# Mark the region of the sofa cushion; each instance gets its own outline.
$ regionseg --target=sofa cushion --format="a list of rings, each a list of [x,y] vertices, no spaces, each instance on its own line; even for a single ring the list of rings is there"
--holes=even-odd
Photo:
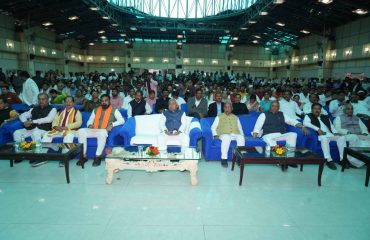
[[[142,134],[144,135],[137,135],[131,138],[130,145],[138,145],[143,144],[147,145],[149,144],[151,145],[158,146],[158,139],[157,135],[146,135]]]
[[[145,115],[135,116],[135,120],[136,124],[135,129],[135,135],[148,135],[146,134],[155,135],[160,134],[160,130],[159,123],[161,115],[162,114],[153,114],[151,115]]]

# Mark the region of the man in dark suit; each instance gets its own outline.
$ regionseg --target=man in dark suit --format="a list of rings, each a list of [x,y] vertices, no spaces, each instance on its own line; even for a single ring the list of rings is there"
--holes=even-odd
[[[203,93],[202,89],[197,89],[196,92],[195,96],[190,98],[189,99],[187,103],[188,109],[188,116],[199,118],[203,118],[207,117],[208,102],[207,101],[204,97],[203,99]]]
[[[215,95],[215,102],[209,105],[208,108],[208,117],[215,117],[224,112],[224,103],[222,102],[222,98],[221,93],[217,92]]]
[[[240,94],[236,94],[234,98],[233,109],[233,114],[238,115],[249,114],[248,108],[247,108],[246,104],[242,103],[241,102],[241,96]]]

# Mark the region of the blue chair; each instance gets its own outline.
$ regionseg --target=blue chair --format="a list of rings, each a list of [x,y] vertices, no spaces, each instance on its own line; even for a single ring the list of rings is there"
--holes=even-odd
[[[188,112],[188,107],[186,103],[182,104],[181,103],[180,109],[183,111],[187,114]]]
[[[27,111],[31,109],[31,106],[30,106],[26,104],[23,103],[19,104],[13,104],[11,105],[12,109],[17,111],[18,113],[22,113]]]

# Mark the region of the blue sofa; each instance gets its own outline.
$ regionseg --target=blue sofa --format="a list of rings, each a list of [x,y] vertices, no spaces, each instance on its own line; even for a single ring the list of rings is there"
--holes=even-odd
[[[121,128],[118,132],[119,135],[122,139],[119,141],[123,141],[125,146],[127,146],[131,145],[131,140],[134,136],[138,135],[136,133],[137,122],[136,124],[136,117],[130,117],[126,122]],[[199,120],[195,118],[191,118],[190,128],[191,128],[189,132],[190,140],[190,146],[196,147],[197,145],[198,140],[200,140],[202,136],[202,131],[199,124]],[[156,121],[158,121],[154,118],[156,118],[161,114],[153,114],[147,116],[151,116],[151,120],[149,118],[147,124],[152,124],[151,127],[158,127]],[[148,139],[153,138],[152,133],[148,131],[147,137],[148,135]]]
[[[0,128],[0,144],[5,144],[5,143],[13,141],[13,132],[24,127],[20,120],[16,120],[9,123]],[[123,126],[117,126],[112,129],[109,134],[107,139],[106,146],[108,147],[120,145],[124,144],[123,138],[119,134],[120,128]],[[87,142],[87,158],[94,158],[96,153],[97,143],[96,138],[89,138]],[[92,112],[81,112],[82,116],[82,123],[81,128],[86,128],[87,122]],[[53,138],[53,142],[58,143],[62,143],[63,139],[61,137]],[[123,108],[119,110],[123,116],[128,113]],[[76,137],[73,142],[78,143],[78,139]],[[25,140],[31,140],[30,138]]]
[[[205,160],[220,160],[221,156],[221,140],[213,138],[211,127],[215,119],[216,118],[205,118],[200,120],[203,134],[203,138],[202,147]],[[252,113],[254,114],[242,115],[238,116],[240,120],[245,136],[247,137],[245,141],[245,146],[264,146],[267,144],[260,138],[253,139],[251,134],[260,113]],[[295,127],[287,125],[287,131],[297,133],[297,147],[301,147],[313,144],[313,137],[311,134],[307,136],[304,135],[301,130]],[[232,160],[232,151],[236,146],[236,141],[232,141],[228,153],[228,160]],[[284,145],[286,142],[280,142],[278,143]]]

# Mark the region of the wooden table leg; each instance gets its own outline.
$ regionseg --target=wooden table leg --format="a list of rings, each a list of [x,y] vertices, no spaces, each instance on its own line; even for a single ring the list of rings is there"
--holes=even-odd
[[[303,164],[300,164],[300,170],[302,173],[303,169]]]
[[[69,184],[70,183],[69,170],[69,160],[67,159],[65,160],[64,161],[65,171],[67,183]]]
[[[366,167],[367,167],[366,173],[365,186],[368,187],[369,181],[370,170],[370,166],[368,163]]]
[[[348,160],[347,155],[348,155],[346,147],[344,150],[343,157],[342,165],[341,172],[344,172],[346,164],[346,163]]]
[[[318,186],[321,186],[321,179],[324,167],[324,163],[323,163],[319,164],[318,181]]]
[[[80,149],[80,160],[82,169],[84,169],[84,166],[85,162],[83,160],[84,153],[83,148],[83,144],[81,144]]]
[[[236,157],[235,153],[233,153],[232,162],[232,166],[231,170],[234,171],[235,161],[236,161]]]
[[[10,162],[10,167],[13,167],[14,165],[14,160],[9,160]]]
[[[242,184],[243,177],[244,171],[244,165],[245,164],[241,163],[240,168],[240,175],[239,186],[243,185]]]
[[[196,176],[198,168],[198,161],[193,161],[189,160],[189,169],[188,169],[190,173],[191,180],[191,184],[194,186],[196,186],[198,183],[197,176]]]

